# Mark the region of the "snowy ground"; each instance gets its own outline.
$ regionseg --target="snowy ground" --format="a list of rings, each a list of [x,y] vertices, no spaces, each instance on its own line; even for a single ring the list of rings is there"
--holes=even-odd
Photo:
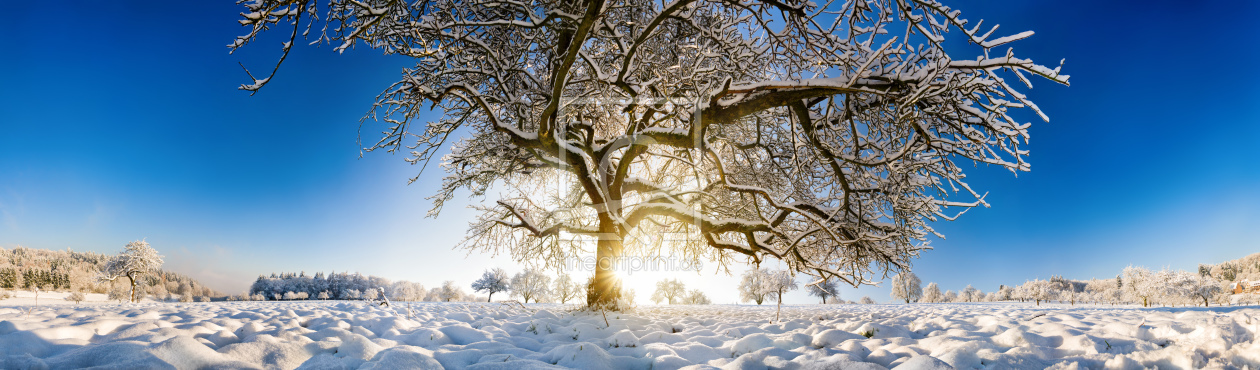
[[[604,317],[556,305],[516,307],[494,303],[413,303],[410,319],[403,304],[395,304],[402,315],[361,302],[251,302],[104,304],[33,306],[0,300],[0,368],[79,368],[83,367],[200,369],[205,368],[401,369],[410,368],[505,369],[568,367],[591,369],[674,369],[688,366],[751,369],[782,368],[786,369],[979,368],[1257,368],[1260,363],[1260,347],[1255,339],[1260,328],[1260,309],[1253,307],[1152,309],[1016,304],[817,305],[784,306],[782,322],[774,323],[774,306],[703,306],[643,307],[631,314],[611,313]]]

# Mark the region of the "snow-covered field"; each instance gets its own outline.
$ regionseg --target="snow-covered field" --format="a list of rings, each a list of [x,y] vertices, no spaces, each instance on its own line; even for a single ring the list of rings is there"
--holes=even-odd
[[[818,305],[784,306],[782,322],[774,322],[774,306],[701,306],[641,307],[633,313],[609,313],[606,317],[557,305],[512,306],[495,303],[426,303],[396,304],[397,313],[361,302],[248,302],[45,305],[35,307],[8,300],[0,301],[0,368],[151,368],[456,369],[510,369],[568,367],[590,369],[675,369],[680,367],[758,369],[1004,368],[1260,368],[1260,347],[1255,339],[1260,328],[1260,309],[1249,307],[1149,309],[1084,306],[1012,304]]]

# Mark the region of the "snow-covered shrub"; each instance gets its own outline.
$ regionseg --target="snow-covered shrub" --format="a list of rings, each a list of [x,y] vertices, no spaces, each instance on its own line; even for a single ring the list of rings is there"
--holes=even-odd
[[[330,299],[330,295],[328,291],[321,291],[317,296],[318,299],[322,300],[326,300]]]
[[[501,268],[494,268],[484,272],[481,278],[473,282],[472,286],[473,292],[485,292],[488,294],[487,301],[491,300],[494,293],[508,291],[511,287],[511,280],[506,271]]]
[[[951,290],[946,290],[942,298],[942,302],[949,302],[947,303],[959,302],[959,297],[957,293]]]
[[[282,297],[283,300],[293,300],[297,299],[297,297],[295,293],[291,291],[284,293]]]
[[[906,303],[919,301],[923,296],[922,282],[917,275],[909,271],[902,271],[893,277],[891,284],[892,286],[892,298],[902,300]]]
[[[675,303],[675,300],[684,298],[684,297],[687,292],[684,284],[679,279],[666,279],[657,282],[656,289],[653,293],[650,298],[654,303],[659,304],[663,301],[671,305]]]
[[[125,300],[130,300],[130,290],[124,286],[120,286],[115,284],[111,286],[107,293],[107,300],[117,301],[121,302]]]
[[[197,302],[210,302],[211,300],[211,298],[207,296],[197,296],[193,299]]]
[[[251,301],[265,301],[266,299],[265,295],[259,294],[254,294],[249,296]]]
[[[73,292],[66,296],[65,299],[67,301],[71,301],[76,303],[76,304],[80,303],[85,300],[85,297],[83,293],[79,292]]]
[[[182,294],[184,295],[180,295],[179,302],[188,303],[193,301],[193,296],[190,294]]]
[[[874,304],[876,303],[873,299],[868,296],[865,296],[860,299],[859,303],[862,304]]]

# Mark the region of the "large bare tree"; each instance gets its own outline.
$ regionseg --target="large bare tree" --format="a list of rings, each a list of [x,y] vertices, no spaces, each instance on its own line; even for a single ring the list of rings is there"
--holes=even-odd
[[[596,256],[598,261],[589,305],[615,301],[614,265],[617,257],[672,255],[717,262],[778,260],[819,282],[832,278],[854,285],[870,283],[904,269],[925,248],[931,220],[953,219],[970,207],[988,204],[965,181],[961,166],[979,163],[1025,172],[1029,124],[1011,114],[1021,107],[1047,118],[1008,78],[1030,87],[1033,75],[1067,85],[1068,75],[1014,55],[1007,45],[1033,33],[1001,34],[934,0],[826,1],[778,0],[250,0],[240,22],[250,30],[229,46],[234,50],[256,40],[264,29],[285,28],[282,62],[295,41],[328,42],[339,52],[362,46],[415,60],[415,65],[381,93],[365,119],[383,123],[382,133],[365,150],[410,151],[409,161],[424,167],[451,143],[441,163],[447,174],[429,215],[435,216],[460,188],[479,196],[496,189],[503,193],[473,221],[463,248],[510,253],[515,259],[555,266],[572,257]],[[254,93],[275,78],[279,63],[240,88]],[[434,107],[440,117],[424,120]]]

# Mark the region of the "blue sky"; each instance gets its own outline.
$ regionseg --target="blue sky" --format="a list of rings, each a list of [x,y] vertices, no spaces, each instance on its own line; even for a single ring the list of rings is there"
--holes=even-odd
[[[408,61],[361,48],[338,56],[330,47],[296,47],[275,81],[255,97],[234,88],[247,80],[237,63],[263,70],[278,56],[280,40],[273,37],[231,56],[225,46],[244,30],[235,23],[241,8],[230,1],[61,3],[23,2],[8,5],[0,17],[0,34],[7,35],[0,72],[0,246],[116,252],[130,240],[146,238],[167,256],[168,267],[191,274],[224,291],[238,292],[258,274],[276,271],[355,271],[435,285],[448,278],[467,285],[488,265],[519,269],[506,258],[452,251],[472,213],[459,206],[448,207],[439,220],[422,218],[441,175],[435,170],[410,187],[405,182],[418,170],[398,157],[376,152],[359,159],[356,124],[377,93],[396,79]],[[975,209],[957,221],[934,224],[946,237],[914,263],[919,277],[955,291],[970,283],[983,290],[1059,273],[1071,278],[1112,277],[1128,264],[1188,269],[1260,251],[1260,129],[1259,31],[1254,20],[1260,5],[1255,1],[1001,1],[949,1],[969,18],[1004,24],[1000,32],[1037,31],[1033,38],[1014,44],[1018,53],[1050,65],[1065,57],[1071,88],[1038,81],[1030,96],[1051,116],[1051,123],[1034,123],[1031,143],[1033,171],[1016,176],[986,166],[969,170],[972,185],[989,193],[990,209]],[[706,272],[693,280],[719,303],[733,302],[735,279]],[[886,287],[845,290],[847,300],[866,295],[887,301]],[[813,302],[800,293],[789,302]]]

